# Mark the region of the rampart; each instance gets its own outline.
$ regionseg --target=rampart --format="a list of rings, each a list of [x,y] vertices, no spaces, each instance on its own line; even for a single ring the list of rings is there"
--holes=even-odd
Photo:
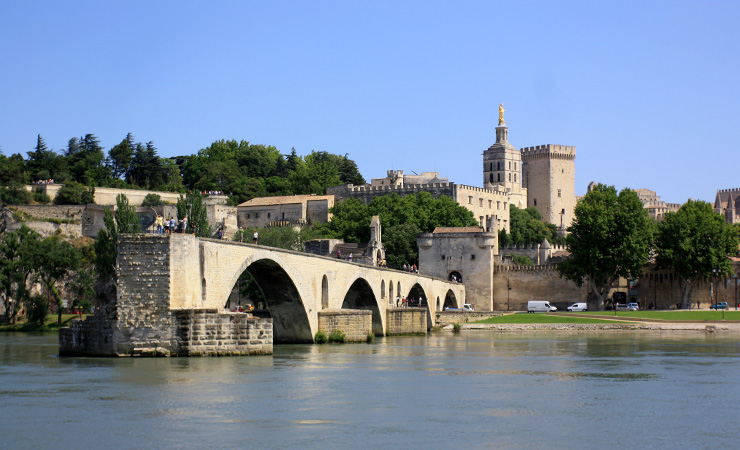
[[[117,195],[124,194],[128,199],[130,204],[136,206],[140,206],[147,194],[154,194],[159,195],[162,201],[172,204],[176,203],[182,194],[171,192],[143,190],[95,187],[94,200],[95,204],[102,205],[115,205]],[[57,196],[58,192],[64,185],[62,184],[46,184],[44,185],[27,185],[26,189],[32,192],[39,190],[47,195],[53,200]],[[210,195],[205,197],[204,201],[206,205],[225,205],[229,196],[223,195]]]
[[[392,185],[374,186],[368,184],[359,186],[355,186],[351,184],[331,187],[327,188],[327,195],[334,195],[338,202],[342,201],[348,198],[356,198],[368,204],[374,197],[388,195],[395,193],[402,197],[420,192],[428,192],[436,198],[440,196],[444,195],[454,198],[454,183],[446,182],[448,183],[412,184],[401,186]]]
[[[574,283],[560,277],[555,264],[538,266],[516,266],[494,265],[494,311],[526,311],[527,302],[533,300],[547,300],[559,309],[563,310],[575,302],[587,302],[588,288],[585,283],[583,287],[579,287]]]

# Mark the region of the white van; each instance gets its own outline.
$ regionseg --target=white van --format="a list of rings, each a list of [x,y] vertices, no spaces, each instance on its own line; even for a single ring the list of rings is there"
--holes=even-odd
[[[467,311],[471,312],[474,311],[472,304],[466,303],[463,306],[463,311]]]
[[[556,307],[550,305],[548,301],[528,301],[527,308],[528,313],[557,311]]]
[[[568,311],[587,311],[587,303],[574,303],[574,304],[568,307],[567,308]]]

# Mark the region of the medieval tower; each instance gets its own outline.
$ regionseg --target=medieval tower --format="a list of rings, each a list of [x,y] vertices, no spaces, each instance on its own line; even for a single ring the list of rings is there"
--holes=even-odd
[[[521,152],[508,142],[508,128],[503,119],[503,105],[500,105],[499,124],[496,128],[496,142],[483,153],[483,187],[487,189],[501,190],[506,192],[509,197],[509,203],[521,208],[526,208],[527,191],[523,188],[522,171],[522,161]]]
[[[574,160],[576,155],[576,150],[574,146],[551,145],[549,144],[521,149],[523,183],[527,190],[527,207],[534,206],[542,215],[544,220],[558,226],[562,232],[570,225],[574,217],[574,210],[576,201],[574,176],[575,172]]]

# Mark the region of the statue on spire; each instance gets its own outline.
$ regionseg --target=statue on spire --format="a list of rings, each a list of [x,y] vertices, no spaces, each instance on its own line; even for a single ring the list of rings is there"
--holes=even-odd
[[[503,103],[501,103],[499,107],[499,118],[498,122],[499,126],[501,126],[505,125],[504,116],[505,109],[503,107]]]

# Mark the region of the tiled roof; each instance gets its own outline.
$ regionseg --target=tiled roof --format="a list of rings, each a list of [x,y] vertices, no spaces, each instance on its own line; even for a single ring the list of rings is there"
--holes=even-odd
[[[334,200],[334,195],[327,195],[323,196],[313,195],[296,195],[292,196],[285,196],[263,197],[254,198],[237,206],[241,207],[258,206],[263,206],[285,204],[303,203],[309,200]]]
[[[433,233],[479,233],[484,231],[482,227],[438,227],[434,229]]]

